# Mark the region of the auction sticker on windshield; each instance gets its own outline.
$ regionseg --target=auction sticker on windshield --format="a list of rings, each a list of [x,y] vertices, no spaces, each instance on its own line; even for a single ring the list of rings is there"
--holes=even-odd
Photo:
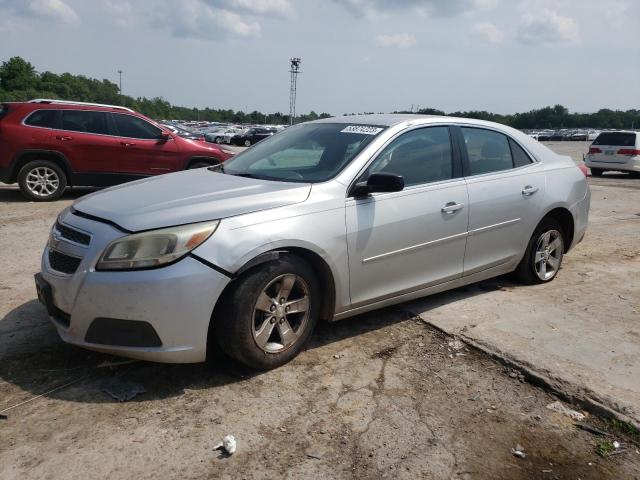
[[[370,126],[352,125],[353,126],[348,126],[341,131],[341,133],[351,133],[369,135],[375,135],[382,131],[384,128]]]

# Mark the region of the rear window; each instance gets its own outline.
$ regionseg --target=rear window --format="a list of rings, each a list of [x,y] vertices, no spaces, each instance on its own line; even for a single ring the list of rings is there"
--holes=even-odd
[[[607,132],[606,133],[602,133],[594,140],[593,145],[601,145],[624,146],[635,146],[636,138],[636,133]]]
[[[46,128],[54,128],[56,119],[56,110],[38,110],[31,113],[25,121],[24,124],[32,126]]]

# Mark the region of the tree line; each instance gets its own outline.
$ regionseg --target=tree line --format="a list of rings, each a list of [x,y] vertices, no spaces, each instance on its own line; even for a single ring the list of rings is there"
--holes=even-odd
[[[266,114],[257,111],[245,112],[240,110],[207,108],[200,109],[173,105],[160,97],[146,98],[121,95],[117,84],[107,79],[100,80],[84,76],[67,73],[58,74],[48,71],[38,72],[31,63],[16,55],[0,65],[0,101],[23,101],[35,98],[49,98],[111,104],[125,106],[157,120],[164,119],[196,120],[231,123],[289,124],[289,115],[278,112]],[[555,105],[520,113],[504,115],[483,111],[446,112],[433,108],[424,108],[416,112],[422,114],[445,115],[486,120],[504,124],[520,129],[598,128],[614,128],[619,129],[640,128],[640,110],[632,109],[626,111],[607,109],[602,109],[594,113],[572,113],[563,105]],[[330,117],[330,114],[312,112],[296,116],[296,122],[306,121]],[[408,111],[399,111],[393,113],[411,113]]]

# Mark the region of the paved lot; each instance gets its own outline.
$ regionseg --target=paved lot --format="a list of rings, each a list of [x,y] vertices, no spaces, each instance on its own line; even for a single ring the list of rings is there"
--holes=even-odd
[[[564,391],[588,395],[637,419],[639,365],[638,292],[640,182],[619,174],[592,180],[593,206],[588,238],[567,258],[559,277],[550,285],[524,288],[502,278],[318,328],[309,349],[284,368],[256,375],[222,358],[211,365],[166,366],[141,362],[100,368],[100,364],[119,360],[62,344],[35,298],[32,276],[39,268],[39,257],[55,215],[84,191],[71,191],[59,202],[45,205],[25,202],[13,186],[0,189],[0,410],[16,405],[0,423],[0,478],[381,478],[543,478],[640,478],[640,454],[633,442],[610,424],[589,415],[587,422],[610,431],[623,442],[624,453],[603,459],[594,453],[601,439],[575,427],[569,418],[544,408],[556,399],[474,349],[461,347],[423,321],[466,337],[552,379]],[[127,403],[118,403],[102,390],[111,381],[130,381],[144,386],[146,392]],[[211,448],[228,432],[237,436],[239,447],[235,455],[226,459]],[[580,158],[585,143],[556,145]],[[516,459],[509,450],[520,443],[528,457]]]
[[[592,197],[589,228],[585,240],[565,258],[562,270],[553,283],[534,287],[522,287],[502,277],[495,282],[495,291],[487,292],[475,286],[408,304],[405,308],[445,331],[472,340],[477,344],[541,375],[558,388],[593,405],[600,405],[625,415],[640,424],[640,242],[640,181],[625,174],[607,173],[603,178],[590,178]],[[559,153],[566,154],[580,162],[587,148],[585,142],[557,142],[548,145]]]

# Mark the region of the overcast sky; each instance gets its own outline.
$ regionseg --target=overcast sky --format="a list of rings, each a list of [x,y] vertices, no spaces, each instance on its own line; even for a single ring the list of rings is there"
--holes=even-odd
[[[123,69],[123,93],[135,96],[161,96],[177,105],[288,112],[289,58],[296,55],[304,59],[298,82],[298,112],[328,112],[334,114],[368,111],[389,111],[427,106],[447,110],[487,110],[500,113],[511,113],[561,103],[573,111],[589,112],[605,107],[623,109],[640,108],[640,0],[114,0],[0,0],[0,61],[19,54],[34,64],[39,71],[69,72],[117,81],[117,69]]]

